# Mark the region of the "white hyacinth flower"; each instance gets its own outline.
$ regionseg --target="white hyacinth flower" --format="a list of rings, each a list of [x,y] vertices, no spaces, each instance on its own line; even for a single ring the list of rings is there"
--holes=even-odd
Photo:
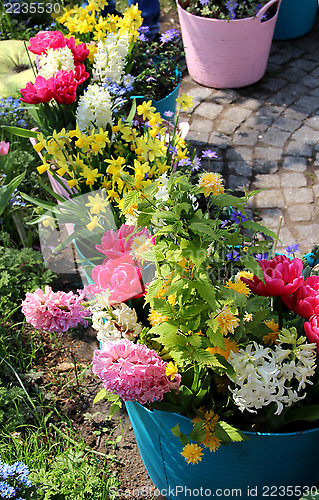
[[[92,326],[97,332],[97,339],[102,343],[108,340],[115,340],[123,338],[125,339],[132,340],[137,337],[142,330],[142,325],[137,320],[137,315],[135,310],[122,303],[117,305],[112,311],[111,308],[105,309],[101,307],[101,302],[99,302],[91,307],[92,315]]]
[[[47,79],[56,76],[57,72],[60,70],[70,71],[75,69],[74,58],[71,50],[67,47],[63,47],[56,49],[49,48],[45,53],[40,55],[38,59],[38,74],[43,77]]]
[[[240,349],[238,353],[231,352],[228,360],[235,372],[235,387],[231,390],[234,402],[241,411],[255,412],[259,409],[272,403],[276,403],[277,407],[275,414],[280,414],[285,406],[289,406],[305,397],[307,393],[299,391],[305,390],[306,384],[313,384],[309,378],[313,376],[315,371],[316,348],[314,344],[303,344],[291,349],[283,349],[279,343],[272,348],[262,346],[254,342],[247,345],[246,349]]]
[[[109,79],[117,83],[120,83],[123,75],[129,48],[129,38],[128,34],[120,34],[108,33],[104,41],[99,41],[97,45],[97,50],[94,56],[93,71],[92,69],[93,81],[96,81],[100,83],[105,83]]]
[[[112,125],[112,99],[108,91],[103,87],[97,84],[90,84],[87,88],[83,95],[81,97],[76,112],[76,120],[80,130],[91,129],[94,127],[98,129],[101,128],[105,129],[108,124]]]

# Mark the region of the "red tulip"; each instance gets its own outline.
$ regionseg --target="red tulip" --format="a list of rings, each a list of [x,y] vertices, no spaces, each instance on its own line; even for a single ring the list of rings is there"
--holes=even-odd
[[[285,256],[280,255],[271,260],[261,260],[259,263],[263,271],[265,283],[255,275],[252,280],[247,278],[241,278],[249,287],[254,294],[262,296],[285,296],[293,293],[300,287],[304,280],[304,278],[301,274],[303,267],[302,260],[297,258],[291,260]]]
[[[21,101],[32,104],[45,103],[49,102],[53,97],[52,84],[53,78],[47,79],[41,76],[37,76],[33,85],[30,81],[27,83],[25,88],[20,90],[23,97]]]
[[[304,323],[304,329],[309,342],[314,343],[317,345],[317,349],[319,353],[319,315],[313,315],[309,320],[309,321]]]
[[[303,284],[291,295],[282,297],[284,304],[295,313],[303,318],[308,319],[314,315],[319,315],[319,276],[310,276],[305,279]]]
[[[52,86],[53,94],[54,98],[58,104],[73,104],[76,98],[77,85],[77,81],[75,80],[73,71],[69,71],[59,70],[56,76],[53,80]]]
[[[62,32],[58,31],[39,31],[35,37],[30,38],[28,49],[35,54],[39,55],[45,52],[50,48],[55,49],[64,47],[68,45],[68,39],[64,36]]]

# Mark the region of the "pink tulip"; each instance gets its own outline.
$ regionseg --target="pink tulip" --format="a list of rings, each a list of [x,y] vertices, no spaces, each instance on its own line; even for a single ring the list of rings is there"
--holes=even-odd
[[[3,141],[0,141],[0,155],[7,155],[9,150],[10,144],[10,142],[5,143],[7,142]]]
[[[308,319],[314,315],[319,315],[319,276],[308,276],[303,283],[292,295],[284,296],[283,295],[282,299],[285,305],[295,313],[303,318]]]
[[[285,256],[280,255],[271,260],[262,260],[258,263],[262,269],[264,276],[265,283],[255,275],[252,280],[247,278],[241,278],[242,281],[247,284],[253,293],[262,296],[285,296],[293,293],[302,285],[304,278],[301,274],[303,267],[302,260],[297,258],[291,260]]]
[[[317,349],[319,353],[319,315],[313,315],[309,320],[309,321],[304,323],[304,329],[309,342],[314,343],[317,345]]]
[[[95,295],[104,292],[109,291],[109,303],[111,304],[123,302],[129,299],[140,295],[143,291],[141,283],[141,273],[139,269],[135,264],[133,259],[128,255],[123,255],[122,257],[106,261],[101,265],[96,266],[92,271],[92,278],[95,284],[86,286],[86,291],[91,294]]]
[[[21,101],[31,104],[46,103],[52,100],[53,96],[52,84],[55,78],[46,79],[39,75],[36,78],[34,85],[30,82],[27,83],[25,88],[20,90],[23,97]]]

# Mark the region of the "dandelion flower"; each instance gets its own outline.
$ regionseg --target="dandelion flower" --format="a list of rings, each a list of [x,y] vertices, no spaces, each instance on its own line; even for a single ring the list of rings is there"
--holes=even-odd
[[[239,324],[240,323],[240,319],[234,314],[233,314],[227,306],[224,306],[222,310],[217,310],[218,315],[217,313],[216,319],[223,334],[231,333],[233,334],[235,329]]]
[[[188,463],[196,464],[202,460],[203,453],[202,452],[202,448],[198,445],[194,443],[190,443],[192,444],[186,444],[183,449],[181,453],[181,454],[185,459]]]

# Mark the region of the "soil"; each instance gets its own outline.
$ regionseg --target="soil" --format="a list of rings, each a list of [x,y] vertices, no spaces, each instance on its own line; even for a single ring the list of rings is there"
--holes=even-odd
[[[124,406],[116,415],[110,418],[109,413],[110,404],[105,400],[93,405],[93,400],[102,387],[100,380],[92,373],[91,364],[94,351],[100,346],[96,338],[96,332],[90,327],[86,328],[82,327],[55,337],[44,332],[40,332],[42,347],[34,369],[26,377],[35,384],[45,388],[45,396],[50,406],[50,401],[54,403],[59,413],[65,416],[74,430],[76,436],[83,438],[86,445],[98,453],[102,464],[105,456],[111,457],[107,462],[108,470],[119,476],[120,488],[119,499],[130,498],[153,498],[156,489],[149,477],[140,456],[131,424]],[[82,287],[81,274],[61,274],[52,285],[53,290],[74,291]],[[53,424],[63,433],[63,424],[59,418]],[[33,329],[26,327],[25,336]],[[156,495],[157,500],[164,500],[162,496]]]

